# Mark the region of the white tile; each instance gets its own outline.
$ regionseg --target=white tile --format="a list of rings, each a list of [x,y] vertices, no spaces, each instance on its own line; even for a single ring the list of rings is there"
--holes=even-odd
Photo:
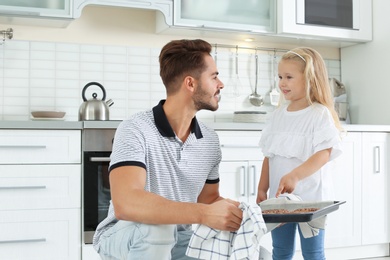
[[[31,51],[30,53],[30,57],[31,59],[40,60],[55,60],[56,56],[56,53],[53,51]]]
[[[107,63],[115,63],[126,64],[127,62],[127,57],[124,53],[124,55],[116,55],[108,54],[104,54],[104,62]]]
[[[127,53],[127,49],[126,47],[116,46],[104,46],[104,53],[107,54],[111,54],[126,55]]]
[[[87,62],[101,62],[101,63],[105,60],[103,59],[104,55],[102,54],[90,53],[86,53],[82,52],[81,54],[80,52],[80,61]]]
[[[58,70],[79,70],[80,68],[80,63],[76,61],[56,61],[55,64],[55,68]]]
[[[31,60],[30,63],[30,68],[33,69],[47,69],[52,70],[56,68],[56,64],[54,60]]]
[[[4,69],[4,78],[28,78],[30,75],[29,70],[25,69]]]
[[[47,69],[41,70],[43,69],[31,69],[29,75],[30,73],[30,77],[33,78],[54,79],[56,76],[56,72],[53,68],[52,70]]]
[[[73,61],[78,62],[80,59],[80,54],[75,52],[56,52],[56,60],[59,61]]]
[[[52,97],[31,97],[30,100],[31,107],[51,107],[49,108],[55,107],[55,99]]]
[[[56,46],[56,51],[59,52],[73,52],[78,53],[80,50],[80,46],[78,44],[64,43],[57,43]]]
[[[21,50],[10,50],[6,49],[8,50],[4,50],[4,59],[23,59],[28,60],[30,58],[29,53],[29,51]]]
[[[43,88],[48,88],[50,89],[55,88],[56,84],[56,80],[54,78],[50,79],[34,78],[32,79],[30,79],[30,88],[36,88],[34,87]]]
[[[80,72],[76,70],[75,71],[71,70],[57,70],[56,73],[56,78],[59,79],[78,79],[80,74]]]
[[[26,87],[30,86],[29,85],[29,79],[27,78],[5,78],[3,79],[4,83],[4,86],[11,88]]]
[[[28,60],[18,59],[8,59],[3,63],[5,68],[12,69],[29,69],[29,64],[30,64]]]
[[[81,62],[80,65],[80,70],[87,71],[103,71],[104,69],[104,65],[103,63],[87,62]]]
[[[81,45],[80,48],[80,52],[85,53],[96,53],[101,54],[105,51],[104,50],[103,46],[99,45]]]
[[[83,71],[79,72],[81,81],[82,80],[91,81],[103,81],[104,77],[102,72],[86,71]]]
[[[104,69],[105,71],[121,73],[125,75],[126,75],[127,69],[127,65],[125,64],[117,64],[109,63],[105,63],[104,65]]]
[[[55,51],[56,47],[55,49],[56,44],[55,43],[43,42],[31,42],[30,45],[30,49],[33,51],[37,50],[50,51]]]
[[[45,97],[54,98],[56,93],[56,89],[53,87],[51,88],[30,88],[30,97]]]

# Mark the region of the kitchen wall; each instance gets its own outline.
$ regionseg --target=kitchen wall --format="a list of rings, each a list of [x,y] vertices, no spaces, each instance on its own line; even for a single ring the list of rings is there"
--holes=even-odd
[[[390,124],[390,116],[388,112],[389,108],[390,84],[387,76],[389,72],[390,64],[390,53],[388,49],[390,38],[390,32],[387,27],[389,20],[390,1],[384,0],[373,1],[373,41],[341,49],[341,58],[342,78],[347,88],[350,108],[351,112],[351,119],[353,124]]]
[[[76,120],[79,107],[83,101],[81,97],[82,88],[89,82],[96,81],[106,87],[107,99],[112,98],[115,103],[110,109],[111,115],[110,119],[121,120],[138,111],[151,108],[161,99],[165,97],[165,89],[159,76],[158,56],[162,46],[171,39],[186,38],[200,38],[202,35],[158,35],[154,33],[155,23],[155,12],[122,8],[86,7],[81,18],[74,21],[66,28],[34,27],[18,25],[0,25],[5,28],[12,27],[15,32],[14,39],[5,41],[0,47],[0,120],[30,120],[30,110],[59,110],[67,112],[66,120]],[[250,105],[248,97],[254,89],[255,51],[251,49],[233,48],[215,48],[215,44],[225,44],[252,48],[257,46],[288,49],[295,45],[278,43],[267,43],[260,46],[259,41],[251,44],[231,40],[225,35],[218,39],[202,37],[214,45],[212,56],[217,55],[217,65],[220,72],[220,77],[225,84],[220,107],[216,113],[202,111],[197,115],[204,120],[215,122],[231,121],[235,110],[252,110],[273,111],[273,107],[269,105],[268,95],[273,83],[272,64],[275,52],[258,51],[259,63],[258,91],[264,98],[266,104],[260,108]],[[340,78],[340,61],[337,49],[332,48],[316,47],[326,59],[330,77]],[[238,73],[240,84],[238,94],[234,94],[232,82],[235,77],[235,60],[237,54],[238,60]],[[87,99],[91,98],[92,92],[96,92],[101,98],[101,89],[90,86],[86,95]],[[276,58],[278,61],[282,52],[276,52]]]

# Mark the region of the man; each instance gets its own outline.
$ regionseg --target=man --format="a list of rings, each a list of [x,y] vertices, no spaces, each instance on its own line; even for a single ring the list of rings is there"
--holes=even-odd
[[[219,194],[219,166],[221,155],[218,136],[214,131],[197,120],[195,116],[197,111],[204,109],[213,111],[217,110],[220,97],[220,91],[225,85],[219,80],[216,65],[210,54],[212,45],[202,40],[176,40],[164,45],[159,57],[160,65],[160,75],[166,88],[167,97],[151,110],[138,113],[121,123],[115,135],[110,167],[111,202],[107,218],[99,224],[94,239],[94,247],[103,259],[191,259],[184,255],[192,233],[191,224],[203,224],[219,230],[235,231],[239,229],[242,218],[242,211],[238,208],[239,202],[221,198]]]

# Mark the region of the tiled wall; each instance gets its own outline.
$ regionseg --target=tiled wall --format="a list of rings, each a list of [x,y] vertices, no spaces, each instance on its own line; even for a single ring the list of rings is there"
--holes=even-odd
[[[73,44],[65,43],[19,41],[11,40],[0,46],[0,120],[31,120],[30,111],[41,110],[57,110],[66,112],[65,120],[78,120],[78,110],[83,101],[81,95],[83,87],[88,83],[93,81],[101,83],[106,89],[107,99],[112,99],[115,103],[110,108],[110,120],[121,120],[138,111],[151,108],[161,99],[165,97],[165,89],[159,76],[158,56],[161,49],[142,47]],[[197,116],[205,121],[214,122],[232,121],[233,111],[252,110],[272,111],[273,107],[269,105],[269,99],[268,94],[271,89],[273,80],[272,71],[273,52],[259,51],[258,93],[264,97],[265,105],[256,108],[250,104],[248,97],[254,89],[255,81],[255,54],[253,50],[238,49],[238,75],[239,81],[238,94],[234,94],[232,82],[236,79],[235,68],[236,49],[218,48],[217,53],[213,50],[212,56],[217,55],[217,63],[221,79],[225,84],[218,112],[200,111]],[[330,77],[340,79],[340,60],[326,60]],[[98,98],[103,97],[100,88],[91,85],[86,92],[86,98],[91,99],[93,91],[98,94]],[[277,61],[282,53],[277,53]]]

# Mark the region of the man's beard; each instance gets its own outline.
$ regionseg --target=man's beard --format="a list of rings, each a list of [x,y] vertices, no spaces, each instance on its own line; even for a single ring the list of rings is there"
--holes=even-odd
[[[198,87],[195,92],[193,98],[194,104],[197,110],[206,110],[215,111],[217,110],[219,106],[218,103],[215,105],[214,106],[209,98],[207,103],[204,99],[210,96],[210,95],[208,92],[204,91],[201,84],[199,84]],[[214,98],[214,96],[211,97]]]

